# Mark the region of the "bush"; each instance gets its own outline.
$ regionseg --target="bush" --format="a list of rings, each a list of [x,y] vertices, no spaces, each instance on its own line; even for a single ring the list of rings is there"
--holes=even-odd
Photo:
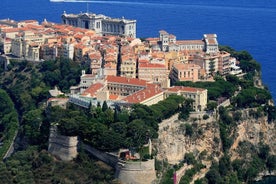
[[[192,136],[193,134],[193,129],[191,125],[189,124],[185,124],[185,135],[188,136]]]
[[[194,153],[186,153],[184,157],[184,162],[185,162],[189,165],[194,165],[196,162],[196,160],[193,154]]]
[[[206,114],[203,115],[203,120],[206,120],[210,117]]]

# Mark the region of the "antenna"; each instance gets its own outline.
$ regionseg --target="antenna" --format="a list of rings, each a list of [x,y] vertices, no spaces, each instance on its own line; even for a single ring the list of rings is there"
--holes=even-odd
[[[87,13],[89,13],[89,3],[87,1]]]

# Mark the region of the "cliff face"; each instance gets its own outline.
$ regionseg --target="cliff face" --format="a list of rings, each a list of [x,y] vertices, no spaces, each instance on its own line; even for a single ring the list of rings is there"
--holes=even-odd
[[[176,164],[183,160],[185,153],[192,153],[197,156],[204,151],[207,153],[206,157],[211,156],[217,161],[221,154],[221,143],[219,137],[219,127],[217,123],[211,118],[207,120],[195,120],[197,121],[187,123],[193,127],[193,132],[191,136],[187,136],[185,132],[185,122],[181,122],[177,120],[178,113],[169,119],[163,121],[159,126],[159,135],[158,140],[155,145],[158,153],[157,155],[157,159],[162,160],[167,160],[171,164]]]
[[[258,118],[254,118],[250,117],[249,112],[250,110],[247,109],[242,111],[242,120],[239,122],[235,132],[236,133],[235,137],[234,142],[230,149],[231,158],[232,160],[241,158],[242,155],[239,152],[240,147],[241,143],[246,142],[247,142],[251,143],[254,147],[258,148],[260,144],[265,144],[269,146],[270,148],[270,154],[275,156],[276,152],[276,135],[275,122],[273,123],[268,123],[267,121],[267,117],[265,116]]]
[[[172,164],[177,164],[183,161],[185,153],[192,153],[196,158],[201,160],[204,165],[206,165],[206,169],[201,170],[198,174],[194,176],[194,180],[205,176],[209,169],[213,160],[218,161],[223,154],[222,145],[220,137],[220,130],[218,121],[212,117],[211,117],[206,120],[190,120],[186,122],[181,122],[177,120],[178,115],[175,115],[169,119],[163,121],[159,126],[159,135],[158,139],[155,143],[155,148],[157,151],[157,160],[165,160]],[[252,156],[244,149],[244,144],[252,146],[258,151],[260,144],[265,144],[269,146],[271,155],[276,155],[276,134],[275,123],[268,123],[266,115],[258,118],[250,117],[250,109],[241,110],[241,117],[239,122],[235,122],[237,126],[232,129],[231,136],[233,139],[233,143],[229,150],[229,154],[232,160],[239,159],[246,159]],[[193,132],[192,134],[188,135],[185,129],[185,124],[191,125]],[[183,173],[179,173],[179,175],[183,175]]]

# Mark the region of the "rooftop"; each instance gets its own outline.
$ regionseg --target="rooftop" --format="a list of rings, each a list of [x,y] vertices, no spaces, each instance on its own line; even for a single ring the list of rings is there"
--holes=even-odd
[[[116,83],[128,85],[144,86],[146,86],[147,81],[139,79],[133,78],[122,77],[114,76],[106,76],[106,79],[108,83]]]
[[[188,87],[182,86],[174,86],[168,89],[169,92],[182,92],[180,91],[187,92],[193,92],[193,93],[205,91],[207,89],[199,88]]]

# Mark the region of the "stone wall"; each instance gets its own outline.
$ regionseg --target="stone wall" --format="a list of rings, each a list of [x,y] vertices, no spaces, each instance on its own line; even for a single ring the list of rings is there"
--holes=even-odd
[[[118,161],[118,156],[113,154],[100,151],[88,145],[84,144],[83,143],[83,148],[92,155],[98,159],[104,162],[114,168],[116,168]]]
[[[83,148],[92,155],[98,159],[102,161],[116,169],[116,175],[115,177],[123,184],[148,184],[153,183],[156,178],[154,159],[146,161],[125,161],[119,160],[117,155],[115,154],[103,152],[83,143]]]
[[[64,161],[68,161],[72,160],[77,157],[78,152],[77,151],[78,140],[77,136],[67,136],[59,135],[56,126],[52,126],[50,129],[49,143],[48,150],[50,153]]]
[[[126,162],[122,161],[118,162],[118,165],[116,169],[116,174],[119,181],[124,184],[149,184],[154,183],[155,179],[156,181],[155,161],[153,158],[152,160],[144,161],[128,161]]]

